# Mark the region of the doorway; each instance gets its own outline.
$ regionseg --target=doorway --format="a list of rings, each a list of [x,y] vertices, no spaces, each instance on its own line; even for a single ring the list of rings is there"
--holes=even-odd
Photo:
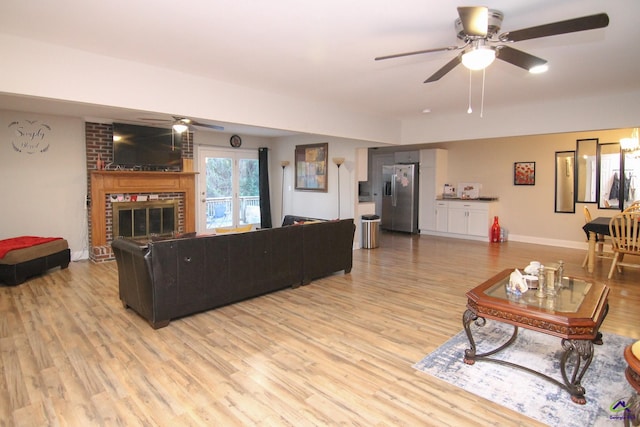
[[[198,189],[200,201],[198,211],[198,233],[205,234],[213,233],[218,228],[234,228],[240,226],[252,224],[259,226],[260,220],[259,176],[258,155],[257,151],[245,150],[227,150],[208,147],[198,147]]]

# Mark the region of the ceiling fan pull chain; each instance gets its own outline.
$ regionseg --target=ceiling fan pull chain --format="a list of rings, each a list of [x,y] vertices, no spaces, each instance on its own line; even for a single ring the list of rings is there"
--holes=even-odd
[[[469,70],[469,97],[468,108],[467,113],[470,114],[473,112],[471,105],[471,95],[472,77],[472,72],[473,71]]]
[[[485,79],[486,69],[487,68],[483,69],[482,87],[481,96],[481,103],[480,118],[483,118],[484,103],[485,87]]]

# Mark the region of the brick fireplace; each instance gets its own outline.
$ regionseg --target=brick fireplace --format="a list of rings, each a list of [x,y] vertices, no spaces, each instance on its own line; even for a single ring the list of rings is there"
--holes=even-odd
[[[169,201],[177,206],[174,225],[178,233],[195,232],[195,172],[156,172],[121,170],[108,170],[113,157],[113,133],[111,124],[86,123],[85,127],[88,179],[87,185],[90,198],[88,202],[90,207],[89,230],[89,258],[96,263],[115,259],[110,245],[114,237],[113,220],[113,204],[118,203],[117,196],[130,201],[139,197],[153,200],[161,203]],[[192,146],[182,143],[182,157],[188,161],[193,158]],[[107,165],[107,170],[98,169],[98,164]]]
[[[113,209],[110,195],[119,194],[135,194],[150,193],[170,199],[181,199],[182,203],[178,203],[178,232],[195,232],[195,172],[151,172],[129,171],[93,171],[91,175],[91,226],[90,241],[91,247],[90,258],[96,262],[114,259],[110,244],[113,239]],[[180,214],[183,218],[183,225],[180,224]]]

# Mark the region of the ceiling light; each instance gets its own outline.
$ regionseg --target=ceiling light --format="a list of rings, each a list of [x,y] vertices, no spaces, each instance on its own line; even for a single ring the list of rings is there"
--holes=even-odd
[[[173,130],[178,133],[180,134],[188,130],[188,126],[185,124],[181,122],[179,122],[174,124],[173,125]]]
[[[462,54],[462,62],[465,67],[471,70],[482,70],[489,66],[496,58],[496,53],[494,48],[479,43],[468,50]]]

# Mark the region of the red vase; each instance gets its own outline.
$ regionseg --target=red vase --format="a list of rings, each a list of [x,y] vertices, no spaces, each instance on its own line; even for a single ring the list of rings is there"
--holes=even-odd
[[[492,226],[490,235],[492,244],[493,243],[499,243],[500,241],[500,234],[501,230],[498,219],[498,216],[494,216],[494,221]]]

